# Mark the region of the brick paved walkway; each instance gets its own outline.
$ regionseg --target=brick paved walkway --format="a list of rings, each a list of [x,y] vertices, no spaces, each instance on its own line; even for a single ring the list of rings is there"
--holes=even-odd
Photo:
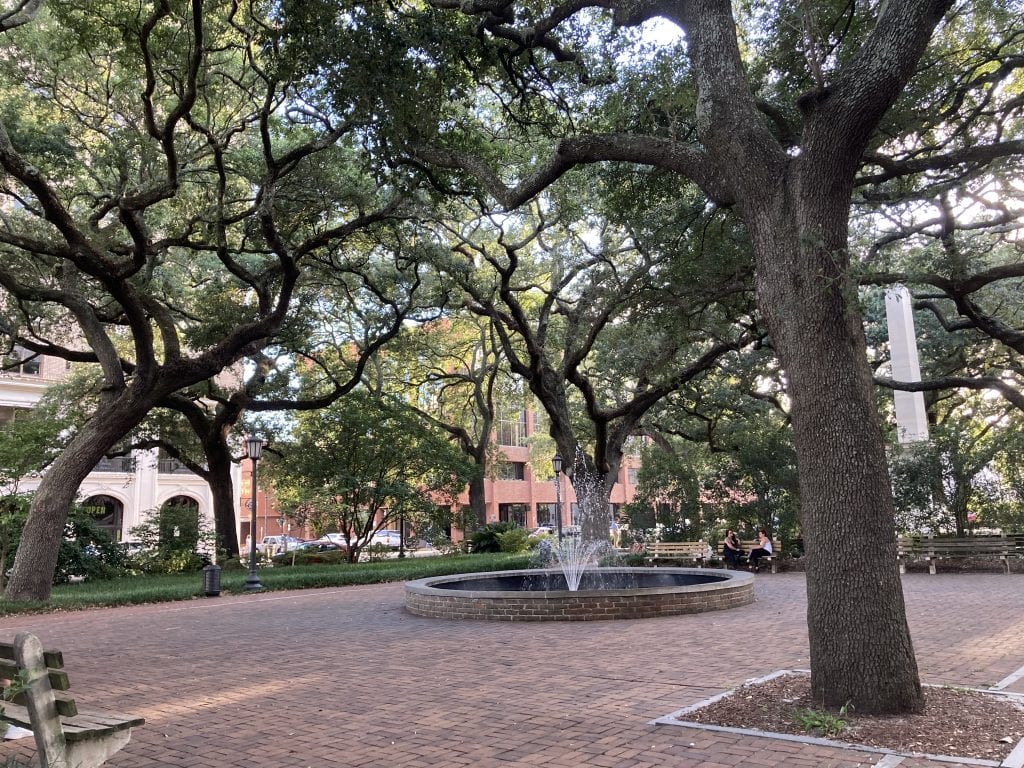
[[[652,719],[776,669],[808,666],[803,574],[758,576],[756,604],[726,612],[648,620],[530,625],[430,620],[405,614],[401,584],[204,599],[193,602],[0,619],[0,639],[28,629],[65,653],[73,685],[89,704],[145,716],[148,724],[136,730],[129,746],[107,764],[116,768],[274,768],[348,766],[392,768],[534,766],[554,768],[722,768],[726,766],[841,768],[876,765],[879,755],[650,724]],[[921,673],[926,682],[989,686],[1007,678],[1024,665],[1024,575],[906,575],[903,580]],[[901,768],[922,768],[940,763],[906,759]],[[29,740],[0,753],[30,754]],[[1007,688],[1024,692],[1024,679]]]

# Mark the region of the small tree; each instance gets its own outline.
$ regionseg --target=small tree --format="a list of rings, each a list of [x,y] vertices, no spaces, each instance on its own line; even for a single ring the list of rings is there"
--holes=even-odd
[[[472,474],[473,468],[455,444],[427,430],[414,412],[401,404],[380,400],[364,392],[354,392],[332,407],[301,415],[293,438],[277,446],[266,467],[283,510],[295,519],[310,525],[317,534],[337,530],[347,542],[348,560],[355,562],[376,531],[404,524],[419,528],[433,524],[446,525],[455,496],[462,491]]]
[[[181,572],[198,569],[203,561],[203,552],[211,550],[215,546],[216,534],[204,527],[196,507],[189,506],[167,505],[158,510],[151,510],[143,523],[131,529],[131,534],[142,543],[144,550],[138,559],[138,563],[146,572],[168,573]]]

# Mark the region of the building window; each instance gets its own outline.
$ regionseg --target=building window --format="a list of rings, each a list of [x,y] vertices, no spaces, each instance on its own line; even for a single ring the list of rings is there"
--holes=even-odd
[[[525,481],[525,462],[506,462],[500,463],[498,479],[502,480]]]
[[[499,504],[499,520],[503,522],[510,522],[521,527],[525,527],[526,522],[527,504],[513,504],[507,503],[505,504]]]
[[[11,355],[5,360],[5,369],[10,372],[23,375],[38,376],[40,373],[40,358],[34,353],[21,347],[15,347],[12,351]]]
[[[627,482],[629,485],[636,486],[638,481],[638,468],[634,467],[628,467],[627,470]]]
[[[158,457],[158,473],[163,474],[192,474],[192,471],[180,461],[167,455],[161,447]]]
[[[536,518],[538,526],[544,525],[551,526],[556,525],[556,515],[555,511],[556,507],[555,503],[538,503],[536,509]]]
[[[521,410],[517,415],[512,418],[499,418],[497,425],[497,441],[499,445],[521,447],[527,445],[527,414],[525,410]]]
[[[123,505],[120,501],[112,497],[104,495],[89,497],[82,505],[83,510],[95,520],[98,527],[106,532],[113,541],[120,541],[122,536]]]
[[[114,457],[105,457],[95,466],[93,471],[100,472],[134,473],[136,469],[136,461],[134,457],[130,456],[118,456]]]

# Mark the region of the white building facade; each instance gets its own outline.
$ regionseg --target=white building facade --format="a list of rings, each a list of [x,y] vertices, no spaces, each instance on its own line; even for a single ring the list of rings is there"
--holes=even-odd
[[[147,520],[148,515],[167,505],[196,507],[198,511],[203,529],[213,530],[214,524],[211,494],[207,483],[175,460],[160,456],[157,450],[134,451],[130,456],[103,459],[80,486],[78,500],[85,506],[93,508],[96,519],[115,541],[132,541],[131,529]],[[34,406],[49,387],[66,377],[68,367],[63,359],[44,357],[27,361],[15,369],[0,372],[0,424],[6,423]],[[41,478],[34,476],[23,479],[19,485],[20,491],[31,491],[37,488]],[[238,490],[240,473],[236,464],[234,468],[235,510],[239,507]]]

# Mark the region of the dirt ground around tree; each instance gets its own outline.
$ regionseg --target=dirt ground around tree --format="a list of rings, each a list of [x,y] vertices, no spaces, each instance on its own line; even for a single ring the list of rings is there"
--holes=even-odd
[[[810,735],[902,752],[1003,760],[1024,736],[1024,711],[1017,702],[1004,696],[959,688],[928,686],[924,687],[926,706],[923,714],[904,716],[875,716],[861,715],[852,710],[833,712],[815,705],[811,698],[809,675],[791,674],[745,685],[724,698],[679,718],[685,721],[800,735]]]

